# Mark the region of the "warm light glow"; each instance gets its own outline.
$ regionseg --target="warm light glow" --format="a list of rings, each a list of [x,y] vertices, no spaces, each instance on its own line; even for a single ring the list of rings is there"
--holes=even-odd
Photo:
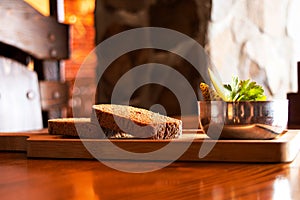
[[[29,4],[37,10],[42,14],[46,16],[49,16],[50,15],[50,11],[48,10],[50,10],[49,1],[47,0],[23,0]]]
[[[81,176],[74,177],[74,182],[72,183],[77,183],[75,188],[74,189],[75,194],[74,195],[73,199],[75,200],[90,199],[101,198],[95,194],[93,183],[93,181],[92,174],[88,173],[87,173]]]
[[[290,184],[287,178],[280,176],[278,177],[277,177],[275,181],[273,186],[274,190],[273,196],[273,200],[290,200],[292,199],[291,195],[291,191]]]
[[[71,15],[67,18],[67,22],[70,24],[75,24],[77,20],[77,16],[75,15]]]
[[[224,189],[221,187],[217,185],[213,187],[212,194],[212,200],[219,200],[224,199]]]
[[[30,61],[27,66],[28,69],[32,71],[34,70],[34,64],[33,60],[30,60]]]

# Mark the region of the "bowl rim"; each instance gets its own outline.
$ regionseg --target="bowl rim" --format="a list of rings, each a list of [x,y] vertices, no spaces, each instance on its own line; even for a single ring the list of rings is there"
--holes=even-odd
[[[280,102],[282,101],[289,102],[289,99],[275,99],[273,100],[267,100],[261,101],[263,100],[257,101],[253,100],[245,101],[228,101],[218,100],[208,101],[202,100],[198,100],[198,102],[208,102],[206,103],[213,102],[217,102],[232,103],[265,103]]]

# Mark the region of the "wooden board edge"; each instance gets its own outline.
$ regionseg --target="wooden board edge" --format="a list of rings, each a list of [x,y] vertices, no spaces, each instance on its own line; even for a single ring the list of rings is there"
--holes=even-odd
[[[91,155],[87,150],[79,139],[61,139],[55,142],[49,138],[49,135],[47,135],[45,140],[43,136],[39,136],[29,137],[27,140],[27,145],[26,150],[28,159],[29,158],[46,158],[67,159],[94,159]],[[53,136],[53,138],[60,138],[57,136]]]
[[[268,163],[289,162],[293,162],[299,151],[300,133],[293,131],[283,139],[280,141],[276,141],[268,143],[268,148],[266,148],[266,144],[262,142],[255,143],[254,141],[249,142],[246,141],[238,143],[232,143],[232,141],[218,141],[215,145],[211,152],[210,152],[204,157],[200,158],[198,155],[201,147],[204,143],[203,140],[194,140],[187,150],[176,160],[179,161],[190,161],[223,162],[249,162]],[[59,136],[33,136],[27,139],[27,156],[30,157],[48,158],[83,159],[94,159],[90,152],[86,148],[80,139],[64,139]],[[118,144],[129,146],[129,150],[135,150],[139,148],[144,148],[147,143],[146,141],[138,143],[132,140],[122,140]],[[101,140],[87,140],[83,140],[83,141],[92,145],[105,145],[105,141]],[[160,146],[153,140],[151,144],[154,148]],[[105,157],[101,157],[104,159],[110,159],[109,154]],[[55,142],[53,142],[53,138],[57,138]],[[208,141],[208,144],[215,141]],[[114,141],[118,143],[119,140]],[[181,141],[177,143],[180,145]]]
[[[47,129],[41,129],[39,130],[28,131],[20,132],[0,132],[0,151],[12,151],[12,152],[16,151],[20,151],[25,152],[27,149],[27,139],[31,137],[32,136],[40,135],[44,135],[48,134],[48,133]]]
[[[22,151],[22,152],[26,151],[27,144],[26,141],[28,137],[29,136],[23,135],[19,135],[15,136],[1,136],[0,141],[0,151]]]
[[[283,152],[285,149],[285,154],[282,154],[283,156],[282,160],[286,160],[288,162],[292,162],[296,157],[299,154],[300,150],[300,132],[298,131],[294,131],[294,138],[285,143],[285,145],[287,146],[283,147]]]

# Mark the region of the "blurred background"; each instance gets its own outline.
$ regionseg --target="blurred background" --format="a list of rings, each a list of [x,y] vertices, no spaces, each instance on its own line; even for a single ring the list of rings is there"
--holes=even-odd
[[[296,93],[298,89],[297,63],[300,59],[300,14],[297,10],[300,6],[300,0],[229,0],[225,1],[221,0],[87,0],[57,0],[58,22],[70,25],[70,58],[63,61],[62,79],[70,85],[70,98],[66,116],[72,116],[71,104],[85,116],[89,115],[91,106],[95,103],[95,99],[90,97],[92,93],[96,91],[97,85],[95,78],[97,71],[97,55],[92,55],[86,60],[86,56],[93,50],[95,46],[105,39],[122,31],[137,27],[151,26],[164,27],[179,31],[195,39],[204,47],[212,61],[218,70],[223,82],[230,82],[233,75],[237,75],[242,79],[252,79],[263,86],[267,95],[271,98],[286,98],[288,93]],[[52,1],[46,0],[24,0],[46,17],[50,15],[49,7]],[[124,65],[136,65],[138,59],[142,64],[146,53],[140,52],[133,56],[131,55],[119,61]],[[77,72],[84,60],[89,65],[80,76],[82,84],[80,88],[72,88]],[[183,70],[195,89],[200,80],[194,81],[193,70]],[[167,61],[158,51],[156,56],[162,63]],[[181,61],[180,66],[188,65]],[[113,79],[110,84],[114,84]],[[114,64],[118,65],[118,61]]]

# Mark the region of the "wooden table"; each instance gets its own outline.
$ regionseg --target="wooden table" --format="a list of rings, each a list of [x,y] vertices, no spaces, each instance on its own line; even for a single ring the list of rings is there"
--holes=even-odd
[[[291,163],[267,163],[269,164],[247,163],[197,162],[175,162],[165,168],[152,172],[139,174],[120,172],[107,166],[96,160],[37,159],[33,159],[27,158],[25,153],[7,152],[0,152],[0,199],[96,199],[193,199],[207,199],[211,200],[228,199],[259,199],[263,200],[270,199],[300,199],[300,155]],[[150,166],[158,163],[150,162],[110,161],[110,162],[130,167]]]

